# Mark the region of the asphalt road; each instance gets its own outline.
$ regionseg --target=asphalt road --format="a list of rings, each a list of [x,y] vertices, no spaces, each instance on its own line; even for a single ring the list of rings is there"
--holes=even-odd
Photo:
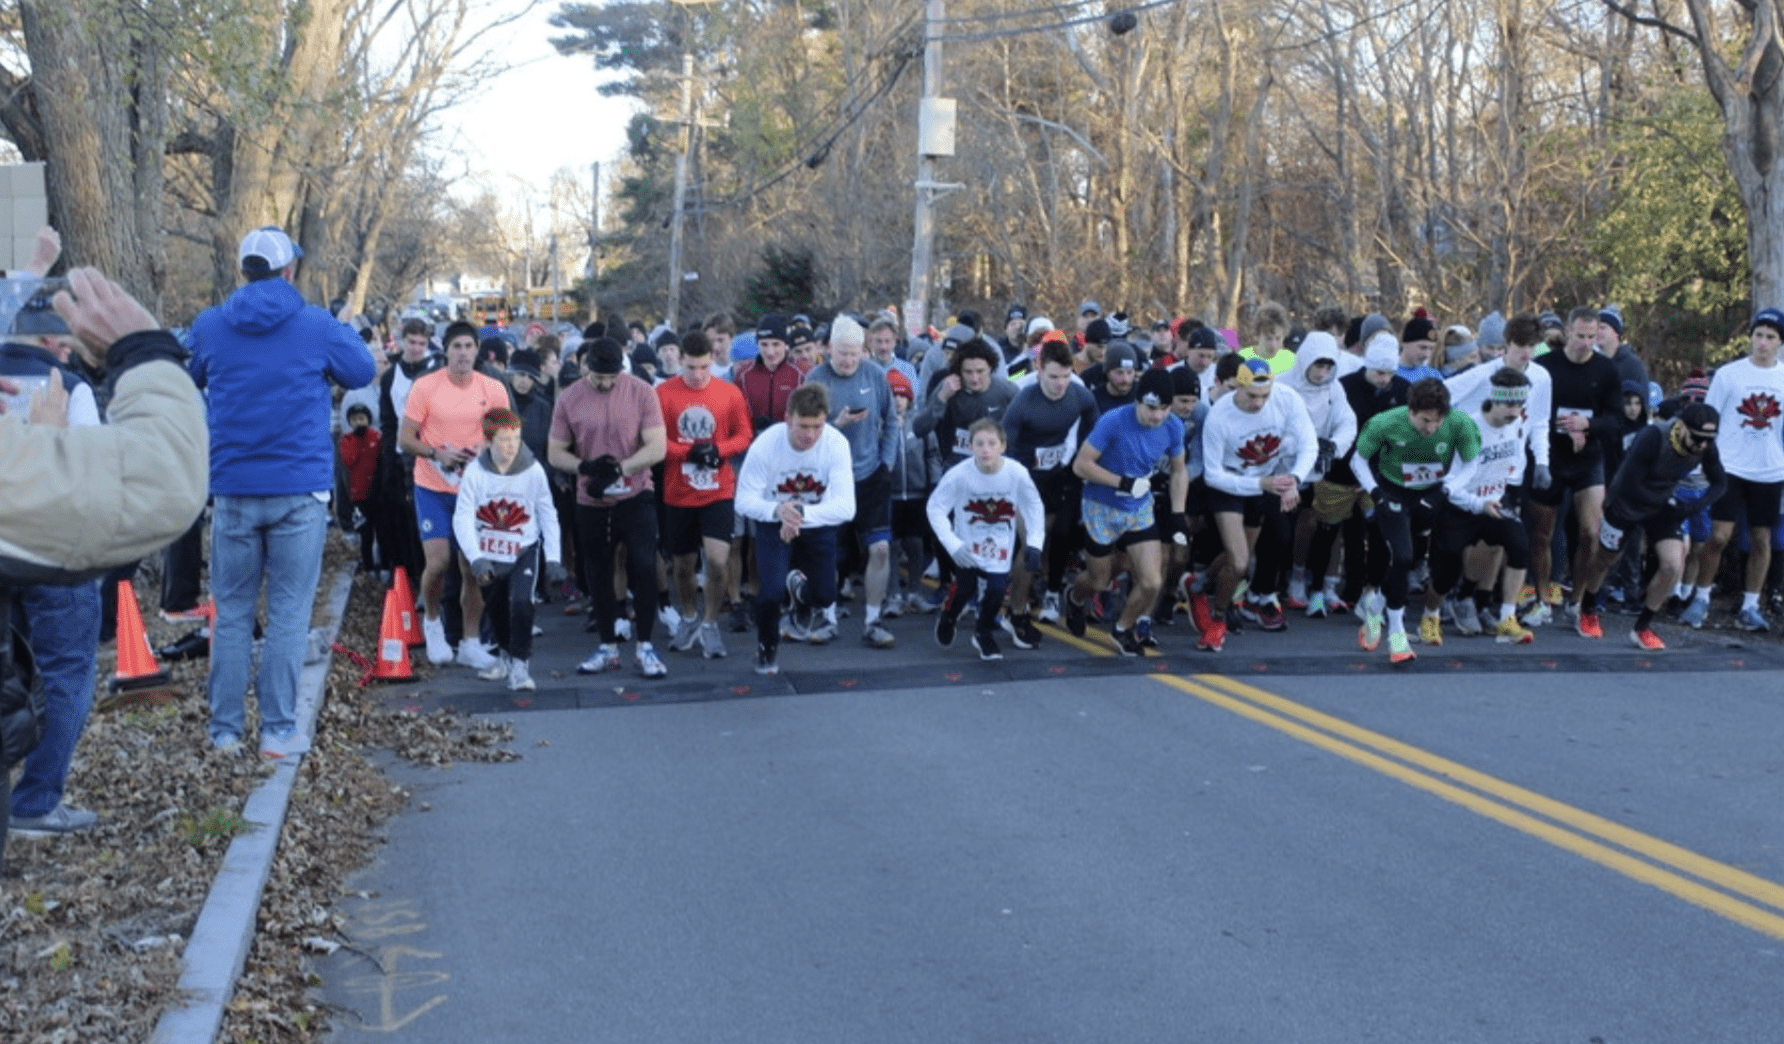
[[[1527,650],[1456,638],[1402,672],[1355,651],[1352,623],[1295,621],[1287,635],[1239,635],[1219,657],[1187,651],[1181,635],[1166,635],[1164,656],[1139,662],[1106,656],[1108,646],[1061,641],[982,666],[963,642],[943,653],[924,635],[931,618],[897,621],[900,648],[882,653],[847,644],[786,650],[779,680],[750,675],[741,640],[727,662],[672,656],[669,680],[568,674],[585,645],[574,620],[551,618],[534,670],[543,688],[518,704],[458,668],[381,695],[395,704],[505,711],[519,729],[518,764],[395,771],[418,795],[345,905],[353,947],[318,962],[319,996],[337,1008],[332,1041],[789,1041],[1746,1042],[1773,1039],[1784,1019],[1784,828],[1779,815],[1784,656],[1706,636],[1660,657],[1546,628]]]

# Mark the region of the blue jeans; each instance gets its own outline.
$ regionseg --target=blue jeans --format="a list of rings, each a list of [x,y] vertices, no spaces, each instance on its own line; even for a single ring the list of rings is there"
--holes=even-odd
[[[23,771],[11,795],[11,816],[29,819],[47,814],[60,803],[76,745],[88,719],[94,691],[101,600],[98,582],[91,581],[73,586],[27,586],[18,588],[18,611],[40,673],[47,710],[44,732],[37,747],[23,762]]]
[[[215,743],[243,737],[245,702],[250,673],[253,624],[263,581],[266,587],[267,619],[256,684],[262,734],[282,738],[295,731],[297,687],[307,649],[312,609],[320,572],[327,522],[327,505],[310,494],[214,497],[211,560],[211,591],[216,610],[211,647],[208,692],[211,711],[210,736]]]

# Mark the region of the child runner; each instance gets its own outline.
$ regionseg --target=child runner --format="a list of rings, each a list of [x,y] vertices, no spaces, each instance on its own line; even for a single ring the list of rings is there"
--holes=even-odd
[[[561,584],[566,576],[560,561],[561,536],[550,487],[544,468],[522,441],[523,420],[505,407],[489,410],[481,421],[488,446],[464,469],[452,520],[454,535],[470,559],[470,569],[489,611],[498,651],[495,663],[479,672],[479,677],[488,681],[505,680],[510,691],[534,690],[529,670],[534,618],[534,594],[542,549],[550,583]]]
[[[1003,658],[994,636],[998,614],[1008,588],[1019,519],[1026,538],[1025,565],[1031,573],[1039,570],[1045,531],[1045,514],[1040,495],[1026,468],[1003,455],[1007,444],[1002,427],[991,417],[975,420],[967,429],[971,457],[946,471],[927,501],[927,518],[939,542],[959,568],[953,588],[936,621],[936,642],[947,648],[954,640],[957,622],[969,599],[980,589],[973,644],[983,661]]]

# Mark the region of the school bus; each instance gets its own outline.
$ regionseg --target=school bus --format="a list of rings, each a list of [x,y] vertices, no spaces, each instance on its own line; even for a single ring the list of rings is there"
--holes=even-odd
[[[487,326],[507,326],[510,318],[509,306],[505,297],[498,293],[471,295],[470,302],[471,321],[480,327]]]

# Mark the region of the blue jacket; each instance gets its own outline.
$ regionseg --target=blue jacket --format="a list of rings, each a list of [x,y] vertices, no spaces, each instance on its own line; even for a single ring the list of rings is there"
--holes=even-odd
[[[332,395],[329,380],[351,389],[366,386],[376,373],[368,348],[355,331],[319,307],[306,305],[300,293],[284,279],[277,277],[243,285],[222,305],[205,310],[195,321],[187,338],[193,354],[188,367],[196,384],[207,392],[210,430],[210,492],[214,495],[274,495],[325,492],[334,487],[334,447],[331,435]]]

